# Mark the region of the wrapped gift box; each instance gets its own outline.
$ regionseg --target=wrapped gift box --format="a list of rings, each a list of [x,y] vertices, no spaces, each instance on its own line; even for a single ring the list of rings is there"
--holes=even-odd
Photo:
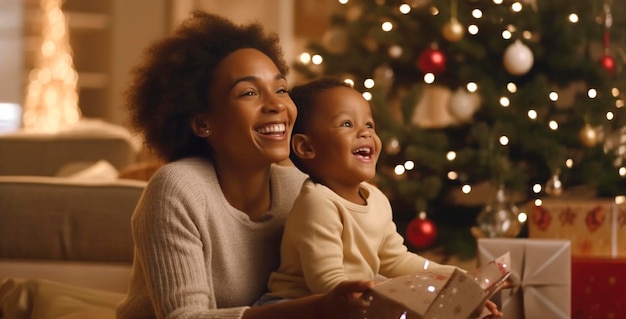
[[[613,199],[583,199],[561,198],[548,198],[543,200],[540,206],[532,204],[528,207],[529,217],[529,237],[540,239],[548,238],[561,239],[567,239],[571,241],[571,253],[573,257],[591,257],[602,258],[606,257],[617,258],[626,258],[626,203],[617,204]]]
[[[512,288],[500,291],[493,300],[497,302],[506,319],[532,319],[539,318],[562,319],[570,319],[571,309],[571,261],[570,242],[566,240],[512,239],[484,238],[478,240],[478,261],[481,265],[506,251],[510,252],[511,258],[511,274],[509,278]]]
[[[483,318],[488,315],[483,306],[485,302],[501,285],[510,273],[510,255],[507,253],[489,262],[483,267],[469,274],[453,267],[427,270],[411,275],[407,275],[387,280],[373,287],[371,293],[367,296],[371,301],[365,317],[369,319],[426,319],[445,318],[452,319]]]
[[[626,318],[626,259],[605,259],[573,258],[572,263],[572,319],[605,319],[610,318],[615,319]]]

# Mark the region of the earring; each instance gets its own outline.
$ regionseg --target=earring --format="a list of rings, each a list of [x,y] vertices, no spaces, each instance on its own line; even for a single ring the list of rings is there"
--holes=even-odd
[[[205,133],[207,137],[212,133],[210,129],[208,128],[206,128],[205,131]]]

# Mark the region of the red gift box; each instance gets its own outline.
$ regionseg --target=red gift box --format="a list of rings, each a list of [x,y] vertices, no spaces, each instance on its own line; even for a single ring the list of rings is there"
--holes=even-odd
[[[609,259],[573,258],[571,267],[572,279],[572,319],[615,319],[626,318],[626,259]]]

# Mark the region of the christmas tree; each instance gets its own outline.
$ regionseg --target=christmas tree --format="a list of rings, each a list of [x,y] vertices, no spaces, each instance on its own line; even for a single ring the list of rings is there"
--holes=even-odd
[[[351,82],[371,103],[375,114],[377,130],[385,145],[378,166],[379,174],[373,182],[387,194],[394,208],[394,219],[414,250],[440,246],[447,253],[470,257],[475,253],[475,242],[470,230],[488,201],[476,191],[486,189],[490,197],[499,189],[505,190],[514,209],[533,199],[579,188],[591,189],[596,196],[618,196],[626,193],[626,115],[624,111],[625,77],[625,25],[614,22],[612,1],[562,0],[539,1],[535,0],[343,0],[336,4],[337,10],[330,18],[330,26],[322,38],[311,41],[294,68],[303,77],[338,76]],[[522,227],[502,236],[525,236]],[[414,232],[416,226],[427,233]]]

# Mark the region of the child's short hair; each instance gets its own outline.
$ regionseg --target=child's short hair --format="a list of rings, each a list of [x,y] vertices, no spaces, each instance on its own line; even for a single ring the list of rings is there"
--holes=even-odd
[[[320,93],[326,90],[339,87],[353,88],[351,85],[335,77],[321,77],[303,84],[297,85],[292,88],[290,92],[290,96],[297,108],[298,114],[293,128],[292,135],[297,134],[305,134],[308,132],[314,109],[316,100]],[[300,170],[304,171],[298,156],[292,151],[290,154],[290,159]]]

